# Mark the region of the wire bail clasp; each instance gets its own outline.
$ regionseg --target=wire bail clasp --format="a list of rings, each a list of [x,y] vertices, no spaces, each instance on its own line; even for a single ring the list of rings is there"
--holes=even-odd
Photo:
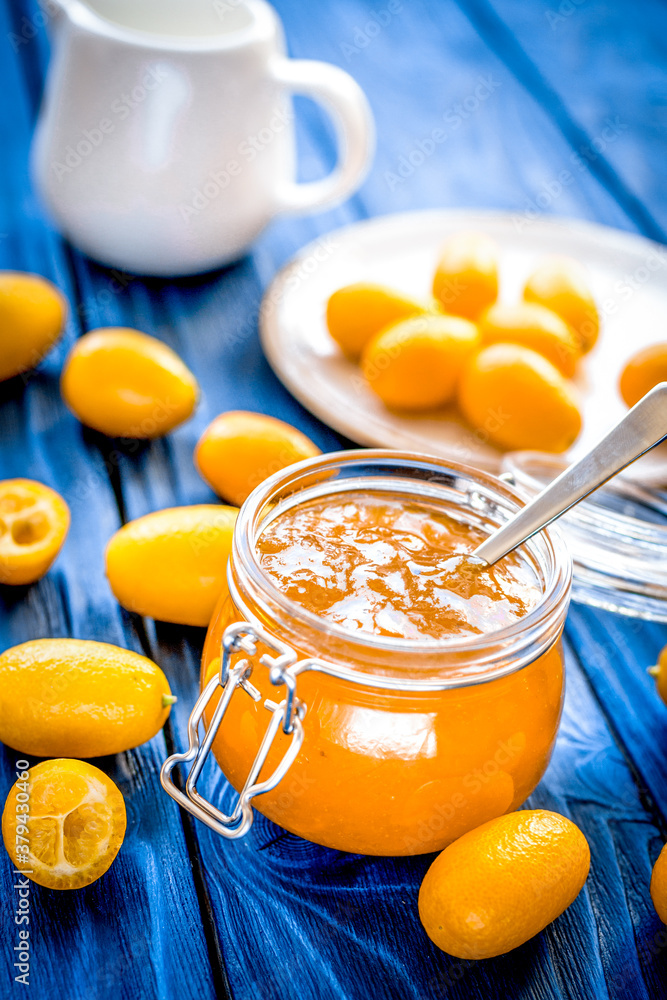
[[[304,732],[302,722],[307,706],[296,697],[296,675],[292,670],[297,660],[296,652],[255,626],[243,621],[228,626],[223,634],[220,672],[209,681],[196,702],[188,723],[188,751],[171,755],[163,764],[160,776],[162,787],[178,804],[226,839],[236,839],[245,835],[253,822],[252,798],[274,789],[287,772],[301,748]],[[266,698],[263,705],[271,714],[271,719],[234,808],[230,814],[223,813],[197,791],[196,785],[231,700],[239,689],[257,702],[263,697],[250,680],[253,670],[251,658],[256,656],[258,642],[270,649],[277,655],[262,654],[258,663],[267,668],[271,684],[286,687],[286,696],[279,704]],[[291,739],[289,747],[273,773],[261,783],[258,779],[276,735],[281,728]],[[183,790],[173,781],[172,772],[176,764],[192,762]],[[202,739],[200,727],[206,708],[220,688],[220,697],[208,727],[204,726]]]

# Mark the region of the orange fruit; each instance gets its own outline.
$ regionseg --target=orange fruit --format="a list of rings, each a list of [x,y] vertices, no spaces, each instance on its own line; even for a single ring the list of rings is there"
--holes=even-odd
[[[167,433],[190,417],[198,401],[199,390],[197,380],[174,351],[161,341],[136,330],[124,328],[103,328],[89,332],[78,340],[66,359],[61,378],[61,391],[65,403],[82,423],[108,436],[127,438],[155,438]]]
[[[135,652],[105,643],[67,638],[31,640],[6,650],[0,657],[0,740],[18,751],[35,756],[95,757],[122,752],[148,741],[163,727],[174,700],[165,675],[153,661]]]
[[[138,614],[177,624],[207,626],[221,594],[227,590],[226,572],[237,513],[237,509],[218,505],[194,505],[167,509],[148,514],[126,524],[110,539],[106,549],[106,574],[114,596],[123,607]]]
[[[590,867],[590,852],[585,836],[570,820],[556,813],[543,810],[526,810],[500,816],[465,834],[446,848],[431,865],[421,885],[419,896],[419,915],[427,934],[438,947],[449,954],[464,959],[485,959],[503,954],[526,942],[559,916],[576,898],[585,882]]]
[[[587,281],[586,271],[576,260],[567,257],[555,256],[545,260],[529,278],[524,289],[524,300],[542,305],[558,314],[572,329],[579,339],[581,351],[585,353],[591,350],[598,338],[600,325],[598,311]]]
[[[367,346],[362,357],[362,371],[369,385],[388,407],[409,410],[428,410],[445,404],[453,397],[462,368],[479,344],[479,333],[475,325],[459,317],[442,315],[431,315],[410,318],[386,328],[374,337]]]
[[[667,844],[662,849],[660,854],[653,868],[650,886],[650,893],[656,912],[663,923],[667,923]]]
[[[48,280],[38,275],[3,270],[0,274],[0,381],[10,378],[37,365],[53,346],[62,334],[67,312],[67,302],[61,292]]]
[[[220,497],[237,506],[241,506],[253,489],[269,476],[295,463],[321,454],[320,449],[305,435],[292,426],[276,418],[248,411],[230,411],[215,418],[202,435],[195,449],[195,464],[202,477]]]
[[[14,866],[33,882],[48,888],[61,890],[81,888],[95,881],[109,869],[123,841],[126,828],[126,811],[122,794],[112,780],[98,768],[84,761],[65,759],[44,761],[21,773],[8,795],[2,817],[3,841]]]
[[[479,322],[482,344],[486,345],[501,342],[517,343],[535,351],[551,361],[565,377],[573,377],[581,352],[578,339],[563,319],[549,309],[534,303],[525,302],[514,305],[496,303],[488,308],[482,315]]]
[[[619,387],[622,398],[628,407],[635,405],[644,395],[661,382],[667,382],[667,343],[658,343],[650,346],[639,351],[627,362],[620,376]]]
[[[498,250],[494,241],[486,235],[473,232],[463,232],[453,236],[443,247],[433,280],[433,295],[438,300],[445,312],[474,320],[498,298]]]
[[[655,679],[658,692],[662,700],[667,704],[667,645],[661,651],[659,655],[657,664],[653,666],[649,667],[648,671]]]
[[[581,429],[581,417],[574,388],[548,360],[534,351],[516,344],[498,343],[482,349],[465,368],[460,380],[458,398],[461,413],[483,438],[504,449],[539,450],[551,452],[563,452],[574,442]]]
[[[61,549],[69,529],[70,517],[69,509],[63,498],[55,491],[41,483],[27,479],[18,478],[0,481],[0,583],[15,585],[29,584],[38,580],[46,573]]]
[[[327,302],[326,319],[330,334],[346,355],[352,359],[358,359],[369,340],[385,326],[415,315],[425,314],[431,310],[431,305],[422,303],[384,286],[360,282],[343,287],[332,294]]]

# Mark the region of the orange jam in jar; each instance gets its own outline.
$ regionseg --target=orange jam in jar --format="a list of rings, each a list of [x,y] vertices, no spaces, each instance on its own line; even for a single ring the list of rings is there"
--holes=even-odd
[[[481,529],[438,510],[437,505],[386,498],[381,493],[356,491],[302,503],[270,523],[256,542],[260,565],[287,598],[329,621],[350,630],[403,639],[432,640],[490,632],[523,618],[540,597],[539,583],[531,566],[513,552],[494,566],[477,565],[467,557],[487,535]]]
[[[545,531],[491,568],[467,557],[490,531],[517,510],[521,502],[507,485],[486,474],[425,457],[386,451],[357,451],[324,456],[284,470],[261,485],[244,505],[237,524],[229,573],[231,595],[222,602],[209,629],[202,665],[202,687],[220,671],[222,635],[233,622],[246,621],[290,654],[302,719],[302,743],[279,783],[251,800],[258,810],[293,833],[329,847],[366,854],[397,855],[434,852],[481,823],[521,805],[544,773],[554,744],[562,707],[563,669],[560,639],[569,597],[571,570],[569,558],[557,531]],[[236,791],[243,789],[269,723],[267,708],[285,698],[286,690],[261,654],[277,655],[260,641],[243,683],[236,686],[213,742],[213,753]],[[257,779],[262,782],[279,766],[294,736],[278,729]],[[209,725],[222,691],[220,687],[205,709]]]

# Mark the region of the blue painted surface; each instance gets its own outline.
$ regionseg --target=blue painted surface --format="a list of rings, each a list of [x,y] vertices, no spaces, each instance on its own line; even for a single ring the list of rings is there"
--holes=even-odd
[[[339,446],[338,438],[296,403],[272,375],[257,343],[256,318],[262,292],[279,266],[304,243],[338,225],[376,214],[419,207],[498,207],[521,213],[561,170],[573,170],[584,149],[583,168],[545,211],[595,220],[659,238],[667,225],[667,205],[662,188],[667,84],[663,4],[494,0],[415,0],[395,6],[379,32],[367,26],[389,5],[351,0],[316,5],[279,0],[292,55],[333,61],[354,74],[369,96],[378,125],[379,147],[373,170],[359,193],[343,206],[316,217],[276,221],[244,260],[220,273],[176,282],[129,280],[119,289],[109,273],[65,246],[43,217],[27,179],[27,153],[48,53],[42,29],[25,30],[37,22],[31,0],[5,0],[0,6],[0,267],[35,270],[57,281],[73,303],[66,338],[32,377],[0,386],[0,477],[29,474],[61,490],[73,509],[73,530],[53,570],[36,587],[2,592],[1,648],[32,637],[71,634],[143,649],[163,666],[180,698],[165,733],[133,753],[98,762],[118,781],[129,805],[128,838],[113,868],[99,883],[71,895],[33,890],[31,929],[35,946],[30,989],[39,1000],[234,996],[235,1000],[300,996],[306,1000],[379,1000],[385,998],[651,998],[667,996],[667,934],[655,915],[647,892],[651,866],[667,834],[666,712],[644,670],[667,639],[667,629],[574,607],[568,622],[568,688],[563,722],[553,762],[531,801],[572,815],[591,843],[593,863],[587,886],[571,909],[537,938],[504,958],[472,964],[438,953],[421,930],[416,913],[417,886],[431,859],[372,859],[330,852],[287,834],[260,817],[246,841],[228,844],[184,818],[158,788],[157,770],[169,746],[183,746],[188,710],[194,700],[203,632],[137,620],[117,609],[102,574],[102,546],[121,521],[164,506],[214,499],[191,465],[192,448],[209,419],[222,410],[242,407],[274,414],[300,426],[326,450]],[[57,378],[67,346],[85,329],[110,324],[134,325],[171,343],[199,377],[204,399],[194,419],[164,440],[130,451],[83,430],[60,403]],[[302,177],[315,177],[329,168],[334,154],[330,129],[319,109],[300,101],[298,122]],[[0,997],[15,995],[12,981],[13,891],[10,865],[0,857]],[[399,164],[444,120],[448,137],[419,168],[396,182]],[[482,78],[492,82],[491,94],[465,119],[456,110]],[[15,753],[0,754],[0,795],[12,781]],[[205,790],[225,798],[224,780],[211,772]],[[602,147],[597,138],[618,117],[618,133]]]

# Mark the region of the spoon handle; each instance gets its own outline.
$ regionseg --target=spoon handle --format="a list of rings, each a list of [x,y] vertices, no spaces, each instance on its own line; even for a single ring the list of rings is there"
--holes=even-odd
[[[489,537],[475,550],[474,555],[491,565],[559,517],[577,503],[667,437],[667,382],[662,382],[649,392],[581,459],[566,469],[536,497]]]

